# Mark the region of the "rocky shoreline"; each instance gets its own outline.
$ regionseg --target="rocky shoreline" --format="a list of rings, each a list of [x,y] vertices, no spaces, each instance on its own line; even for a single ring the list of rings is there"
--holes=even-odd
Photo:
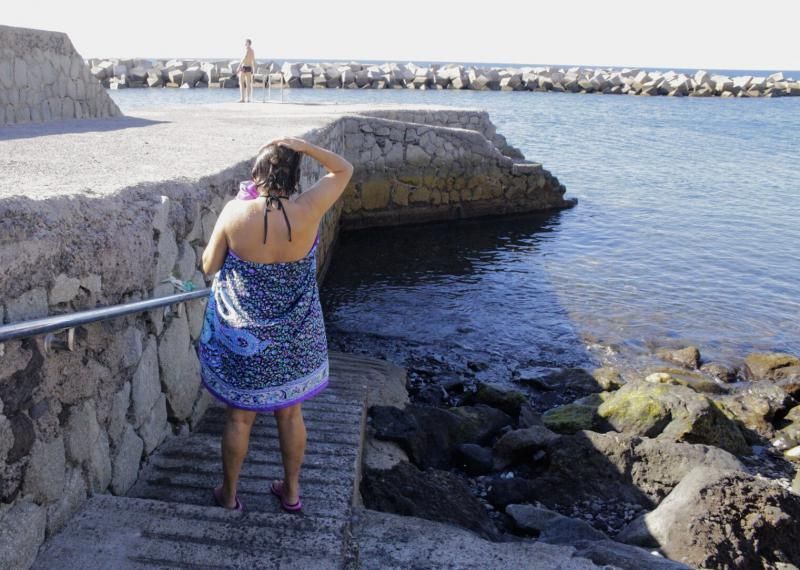
[[[269,80],[274,87],[304,88],[385,89],[463,89],[483,91],[521,91],[620,94],[648,96],[739,97],[775,97],[800,95],[800,81],[778,72],[765,76],[744,75],[735,77],[699,70],[692,74],[682,72],[625,68],[620,69],[608,68],[534,66],[514,67],[484,67],[450,64],[417,65],[413,63],[384,63],[379,65],[354,62],[286,62],[280,65],[272,61],[257,63],[253,83],[263,85]],[[114,89],[150,87],[199,88],[239,88],[238,61],[114,59],[89,59],[88,63],[93,76],[107,88]]]
[[[622,568],[794,568],[800,565],[800,470],[800,359],[784,353],[748,354],[740,370],[703,361],[697,347],[655,350],[663,365],[634,373],[605,366],[594,370],[545,368],[520,370],[510,379],[519,389],[503,389],[475,380],[474,365],[461,374],[413,374],[408,383],[410,403],[392,402],[370,407],[362,495],[368,508],[456,524],[494,541],[534,540],[575,546],[577,555]]]

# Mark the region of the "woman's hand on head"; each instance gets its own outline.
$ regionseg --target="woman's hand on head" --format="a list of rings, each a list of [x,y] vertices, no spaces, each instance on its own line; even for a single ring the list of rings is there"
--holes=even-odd
[[[302,139],[295,137],[279,137],[268,142],[259,149],[259,153],[265,148],[271,145],[277,145],[284,146],[296,152],[305,153],[311,144]]]

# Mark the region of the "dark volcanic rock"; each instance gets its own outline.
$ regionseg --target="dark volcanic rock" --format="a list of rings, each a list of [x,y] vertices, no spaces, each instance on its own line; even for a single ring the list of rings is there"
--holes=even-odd
[[[584,521],[564,516],[548,509],[530,505],[512,504],[506,507],[506,512],[512,519],[515,527],[519,530],[535,536],[541,541],[553,544],[573,544],[579,540],[608,540],[607,536]]]
[[[478,382],[476,391],[467,402],[472,403],[484,404],[501,410],[516,420],[519,416],[522,406],[527,403],[526,397],[520,392],[513,390],[502,390],[482,382]]]
[[[375,406],[370,409],[371,422],[376,438],[396,442],[407,453],[412,462],[422,468],[447,468],[453,463],[456,448],[463,443],[487,444],[504,426],[511,425],[512,419],[501,411],[484,405],[466,406],[446,410],[428,406],[412,404],[403,409],[387,406]]]
[[[390,470],[380,470],[366,469],[361,484],[361,492],[366,507],[377,510],[408,516],[413,516],[435,521],[451,523],[474,531],[485,538],[496,539],[499,533],[491,521],[483,504],[475,498],[461,479],[451,473],[434,469],[421,471],[407,462],[401,462]]]
[[[458,446],[457,465],[470,475],[482,475],[493,471],[493,455],[491,449],[475,444],[469,443]]]
[[[527,503],[536,500],[537,492],[537,482],[521,477],[514,477],[512,478],[497,478],[493,480],[487,494],[487,500],[499,510],[505,509],[508,505],[513,504]]]
[[[508,432],[498,439],[493,448],[495,460],[495,469],[499,470],[518,462],[530,462],[535,452],[542,449],[548,449],[561,437],[544,427],[535,426],[528,428],[513,430]]]
[[[619,537],[627,542],[649,546],[660,546],[666,555],[696,567],[725,569],[776,568],[780,564],[800,564],[800,499],[777,485],[741,472],[699,468],[689,473],[661,504],[653,511],[633,521]]]

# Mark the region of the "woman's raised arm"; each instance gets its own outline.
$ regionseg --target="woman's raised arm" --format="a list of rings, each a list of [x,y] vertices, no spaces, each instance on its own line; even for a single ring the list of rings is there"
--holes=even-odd
[[[329,173],[315,183],[310,189],[302,193],[297,201],[307,204],[320,219],[342,194],[353,174],[353,167],[351,163],[341,156],[333,152],[298,138],[288,137],[274,140],[267,144],[280,144],[297,151],[305,154],[321,163]]]

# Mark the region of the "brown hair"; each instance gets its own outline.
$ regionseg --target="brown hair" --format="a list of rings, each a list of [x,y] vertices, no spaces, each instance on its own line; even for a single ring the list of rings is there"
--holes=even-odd
[[[257,186],[264,189],[267,194],[287,197],[300,191],[299,182],[299,170],[302,154],[295,151],[285,146],[272,144],[265,147],[259,152],[252,169],[252,179]]]

